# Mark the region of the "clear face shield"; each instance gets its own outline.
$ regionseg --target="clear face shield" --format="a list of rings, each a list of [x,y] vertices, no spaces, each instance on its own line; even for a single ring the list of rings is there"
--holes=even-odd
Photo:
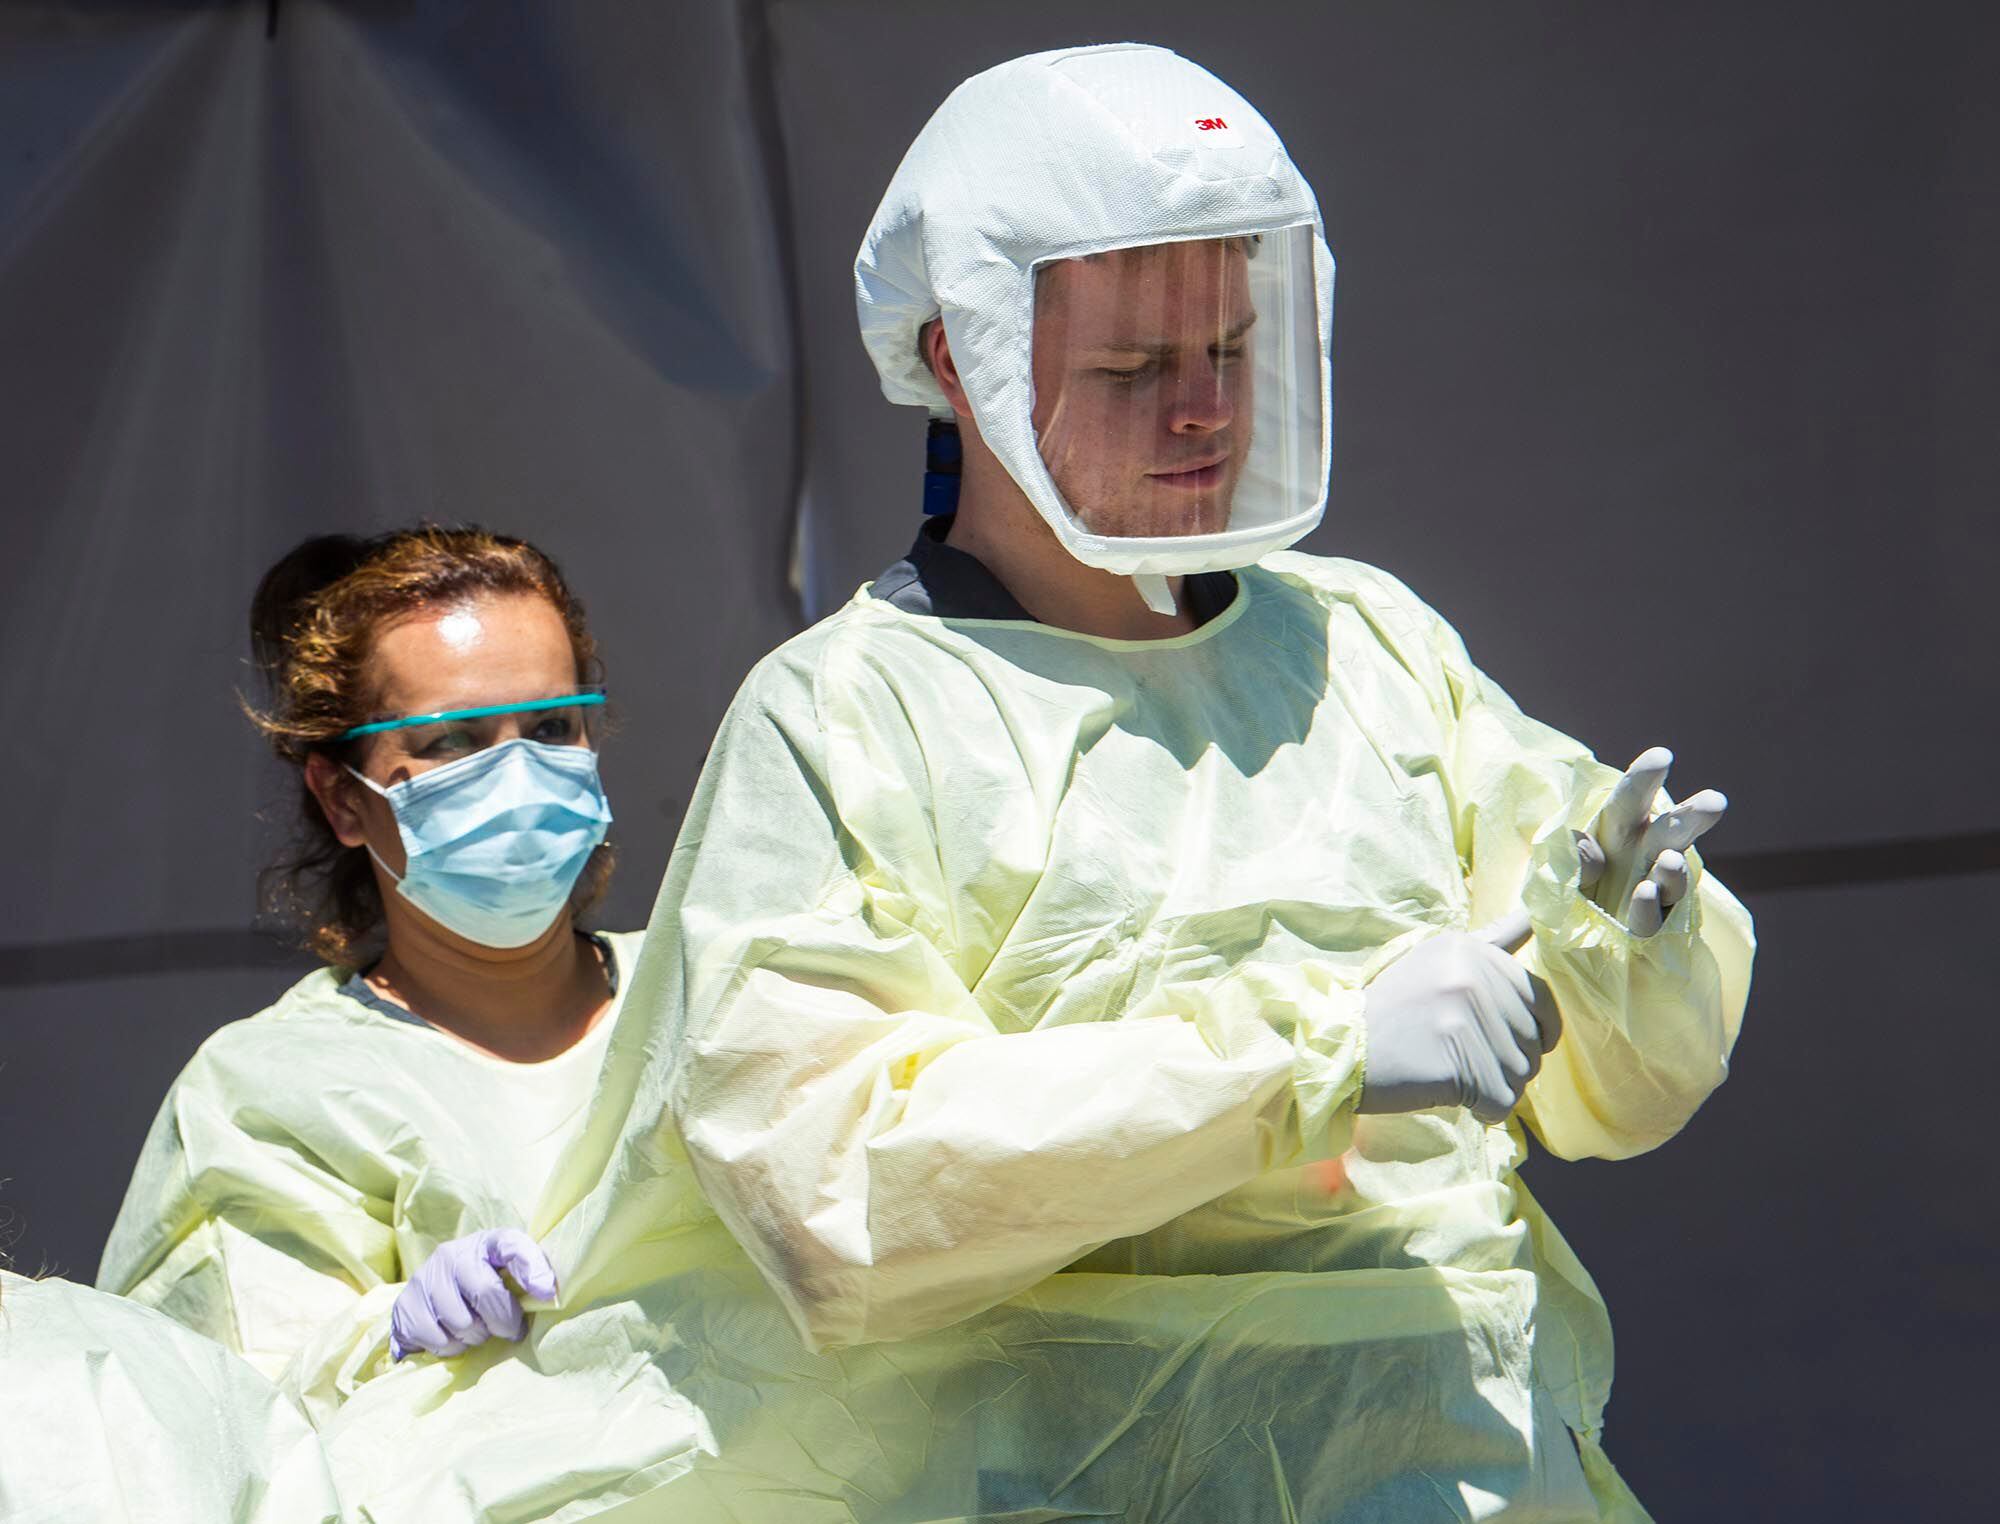
[[[1228,545],[1266,540],[1275,528],[1317,513],[1324,491],[1320,320],[1315,297],[1314,227],[1305,224],[1258,234],[1151,244],[1043,262],[1034,269],[1033,418],[1035,445],[1079,541],[1115,541],[1131,552],[1157,541],[1162,572],[1195,557],[1229,564]]]

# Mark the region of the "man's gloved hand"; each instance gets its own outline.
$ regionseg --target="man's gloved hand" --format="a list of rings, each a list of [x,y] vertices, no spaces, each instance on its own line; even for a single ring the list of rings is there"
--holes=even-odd
[[[1656,932],[1690,886],[1685,850],[1722,819],[1729,803],[1721,792],[1706,789],[1656,815],[1652,810],[1672,764],[1672,753],[1662,746],[1644,751],[1624,773],[1589,831],[1577,835],[1583,866],[1581,886],[1597,904],[1621,918],[1635,935],[1648,938]]]
[[[555,1298],[557,1279],[542,1249],[526,1233],[510,1228],[473,1233],[441,1244],[411,1278],[394,1303],[391,1314],[391,1354],[396,1361],[419,1349],[440,1356],[455,1356],[495,1335],[517,1341],[525,1332],[525,1319],[514,1290],[502,1279],[501,1270],[509,1272],[523,1293],[540,1301]]]
[[[1364,1085],[1357,1109],[1363,1113],[1407,1112],[1443,1106],[1465,1106],[1483,1123],[1504,1121],[1560,1036],[1561,1019],[1551,990],[1508,954],[1529,935],[1524,912],[1476,933],[1442,932],[1415,946],[1375,978],[1365,994],[1366,1055]]]

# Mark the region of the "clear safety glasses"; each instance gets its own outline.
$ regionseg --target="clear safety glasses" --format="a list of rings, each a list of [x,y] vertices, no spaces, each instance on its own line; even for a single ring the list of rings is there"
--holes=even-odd
[[[552,745],[596,747],[607,695],[599,686],[564,695],[483,705],[378,720],[353,727],[335,739],[342,742],[375,736],[378,747],[411,763],[436,765],[453,761],[509,740],[524,738]]]
[[[1076,527],[1090,536],[1126,539],[1172,538],[1261,531],[1316,509],[1323,492],[1321,342],[1315,292],[1313,227],[1309,224],[1256,234],[1145,245],[1044,262],[1034,272],[1033,421],[1038,452]]]

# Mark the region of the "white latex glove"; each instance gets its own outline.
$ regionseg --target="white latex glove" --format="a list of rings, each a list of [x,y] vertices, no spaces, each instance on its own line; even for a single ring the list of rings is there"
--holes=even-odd
[[[1655,815],[1653,810],[1673,761],[1672,753],[1662,746],[1644,751],[1625,772],[1588,832],[1579,833],[1578,848],[1583,861],[1582,886],[1597,904],[1621,918],[1634,934],[1645,938],[1655,934],[1690,886],[1685,851],[1721,819],[1729,804],[1724,794],[1705,789]]]
[[[1509,954],[1529,933],[1524,911],[1479,932],[1442,932],[1417,945],[1382,971],[1367,988],[1363,1009],[1367,1041],[1364,1084],[1357,1108],[1362,1113],[1408,1112],[1443,1106],[1463,1106],[1488,1125],[1504,1121],[1560,1036],[1561,1020],[1552,992]]]

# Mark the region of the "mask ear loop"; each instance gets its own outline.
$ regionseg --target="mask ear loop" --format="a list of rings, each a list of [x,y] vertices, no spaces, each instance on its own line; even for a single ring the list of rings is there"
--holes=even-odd
[[[358,782],[384,799],[390,799],[389,790],[371,780],[350,765],[341,763],[342,769]],[[400,884],[404,878],[385,862],[364,838],[364,849],[393,883]]]
[[[364,841],[364,848],[375,863],[390,879],[394,883],[400,885],[404,878],[394,870],[376,853],[371,845]]]

